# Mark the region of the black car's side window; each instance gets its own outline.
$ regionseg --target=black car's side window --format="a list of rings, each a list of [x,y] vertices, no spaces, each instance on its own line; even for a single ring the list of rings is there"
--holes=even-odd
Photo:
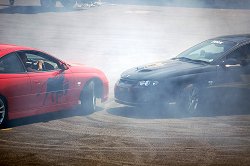
[[[0,73],[21,73],[26,71],[24,69],[23,66],[15,53],[11,53],[5,56],[0,59]]]
[[[250,44],[246,44],[248,45],[245,45],[232,52],[232,53],[227,56],[227,59],[235,59],[240,65],[245,66],[250,64]]]
[[[45,71],[58,70],[59,68],[58,62],[52,58],[50,56],[40,52],[34,51],[21,51],[17,53],[19,54],[19,56],[23,63],[25,67],[28,72],[36,72]]]
[[[247,61],[250,62],[250,44],[246,45],[243,47],[243,52],[245,55]]]

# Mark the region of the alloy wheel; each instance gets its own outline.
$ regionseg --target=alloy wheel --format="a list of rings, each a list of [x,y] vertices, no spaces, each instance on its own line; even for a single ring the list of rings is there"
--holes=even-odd
[[[199,102],[198,93],[198,88],[194,87],[192,87],[188,90],[189,92],[188,91],[187,108],[187,112],[190,114],[195,114],[197,111]]]
[[[0,98],[0,124],[2,124],[5,118],[6,110],[6,108],[3,100]]]

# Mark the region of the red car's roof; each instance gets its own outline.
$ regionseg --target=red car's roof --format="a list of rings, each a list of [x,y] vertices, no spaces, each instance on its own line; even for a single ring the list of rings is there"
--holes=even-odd
[[[12,52],[20,50],[35,50],[29,47],[15,45],[7,44],[0,44],[0,58],[5,55]]]

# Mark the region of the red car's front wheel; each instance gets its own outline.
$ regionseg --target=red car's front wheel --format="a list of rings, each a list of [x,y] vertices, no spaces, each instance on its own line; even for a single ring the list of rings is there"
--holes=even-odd
[[[96,98],[95,89],[95,85],[94,81],[90,81],[84,88],[83,90],[80,98],[81,102],[81,106],[84,111],[88,113],[91,113],[95,111],[96,107]]]
[[[4,127],[5,127],[7,120],[7,109],[6,104],[3,98],[1,96],[0,98],[0,124],[1,128]]]

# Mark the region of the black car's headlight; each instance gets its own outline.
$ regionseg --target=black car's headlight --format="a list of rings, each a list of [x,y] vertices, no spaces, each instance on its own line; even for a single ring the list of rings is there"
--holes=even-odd
[[[158,81],[144,80],[143,81],[139,81],[137,85],[140,86],[148,87],[149,86],[156,86],[160,83]]]

